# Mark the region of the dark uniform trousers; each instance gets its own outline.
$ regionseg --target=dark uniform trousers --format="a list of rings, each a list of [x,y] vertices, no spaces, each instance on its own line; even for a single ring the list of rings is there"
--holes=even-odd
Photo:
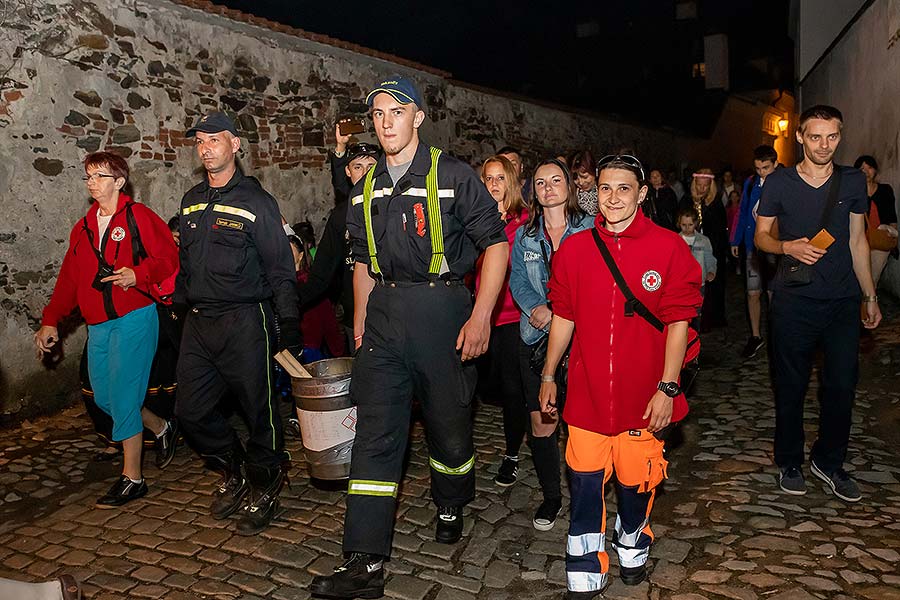
[[[463,364],[455,348],[460,329],[470,316],[472,307],[470,292],[462,283],[439,281],[432,283],[377,283],[368,300],[365,334],[360,352],[353,367],[351,396],[359,412],[352,455],[343,543],[344,552],[361,552],[390,556],[396,501],[408,439],[412,400],[414,396],[422,402],[430,460],[432,498],[438,506],[461,507],[474,498],[475,487],[471,403],[477,378],[474,363]]]
[[[285,459],[283,429],[273,390],[274,374],[272,361],[275,345],[275,331],[273,311],[268,302],[252,304],[235,304],[224,310],[205,310],[201,307],[189,310],[185,322],[177,373],[178,385],[176,412],[180,425],[197,451],[204,456],[224,456],[239,445],[237,435],[217,405],[227,391],[234,397],[248,422],[249,434],[246,451],[248,463],[269,468],[279,467]]]

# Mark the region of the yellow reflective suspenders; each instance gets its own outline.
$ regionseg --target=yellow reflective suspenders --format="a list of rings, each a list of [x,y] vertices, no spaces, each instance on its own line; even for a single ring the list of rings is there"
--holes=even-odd
[[[426,177],[426,186],[427,206],[432,254],[429,266],[429,275],[440,275],[441,268],[444,261],[444,241],[438,187],[438,160],[441,154],[441,149],[430,147],[431,164],[430,169]],[[381,275],[380,267],[378,263],[371,216],[371,207],[374,189],[374,167],[368,171],[365,179],[363,191],[363,208],[367,242],[371,271],[377,275]]]
[[[443,234],[440,201],[439,202],[437,166],[441,150],[431,146],[430,150],[431,158],[431,167],[426,178],[426,186],[427,204],[432,254],[429,269],[429,274],[439,276],[444,257]]]

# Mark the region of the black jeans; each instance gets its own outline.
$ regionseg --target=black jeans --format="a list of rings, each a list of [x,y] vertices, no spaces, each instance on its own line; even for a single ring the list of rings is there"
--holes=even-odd
[[[860,302],[858,297],[835,299],[816,299],[776,290],[772,303],[772,364],[774,380],[776,409],[775,460],[780,468],[799,467],[804,459],[803,405],[817,348],[821,346],[824,356],[821,376],[819,434],[811,450],[811,457],[822,470],[829,473],[842,466],[846,455],[850,432],[852,408],[858,376],[858,355],[860,320]]]

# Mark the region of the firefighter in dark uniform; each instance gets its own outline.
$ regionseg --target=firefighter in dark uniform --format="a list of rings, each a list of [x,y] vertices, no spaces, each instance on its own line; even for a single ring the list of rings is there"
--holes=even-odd
[[[381,597],[384,586],[383,560],[390,555],[396,501],[408,436],[413,395],[421,402],[426,428],[433,500],[437,506],[436,542],[455,543],[461,536],[463,525],[462,507],[474,498],[475,487],[471,405],[476,375],[471,359],[485,352],[489,336],[490,316],[506,272],[509,250],[503,222],[489,193],[469,166],[419,142],[418,129],[425,117],[419,92],[410,80],[396,76],[378,85],[366,98],[384,154],[351,192],[347,223],[357,267],[354,271],[354,329],[359,352],[353,369],[351,395],[358,411],[344,526],[343,550],[348,560],[330,576],[314,578],[310,588],[315,596],[344,599]],[[462,279],[472,269],[482,249],[485,253],[480,292],[474,306]]]
[[[278,349],[288,348],[297,355],[301,348],[296,282],[292,254],[276,200],[264,190],[256,179],[243,174],[234,161],[241,144],[234,123],[224,113],[214,112],[203,117],[185,136],[196,138],[196,149],[208,175],[182,199],[180,214],[180,270],[176,282],[175,301],[188,305],[177,372],[178,388],[175,413],[189,441],[212,468],[225,474],[213,495],[211,514],[221,520],[242,508],[237,532],[250,536],[266,528],[274,517],[286,462],[282,424],[273,390],[272,358]],[[248,425],[249,438],[245,449],[217,406],[226,392],[238,402]]]

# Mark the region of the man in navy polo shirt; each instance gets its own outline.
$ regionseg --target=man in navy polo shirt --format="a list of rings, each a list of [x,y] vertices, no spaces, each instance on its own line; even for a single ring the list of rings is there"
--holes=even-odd
[[[872,330],[882,321],[871,270],[865,220],[867,194],[865,178],[859,170],[834,164],[833,157],[841,139],[842,115],[835,107],[819,105],[802,112],[796,137],[803,148],[804,158],[796,167],[779,169],[767,177],[759,205],[754,243],[760,251],[783,255],[783,268],[790,256],[811,271],[811,281],[792,280],[782,267],[774,279],[772,305],[772,343],[776,413],[775,460],[780,470],[779,486],[787,494],[802,495],[808,492],[801,467],[804,460],[803,406],[817,346],[821,345],[824,351],[819,432],[811,451],[811,472],[826,483],[837,497],[850,503],[862,499],[857,483],[842,469],[849,441],[852,408],[858,376],[860,292],[863,304],[863,326]],[[830,189],[839,180],[837,200],[822,228]],[[772,236],[772,227],[777,217],[781,240]]]

